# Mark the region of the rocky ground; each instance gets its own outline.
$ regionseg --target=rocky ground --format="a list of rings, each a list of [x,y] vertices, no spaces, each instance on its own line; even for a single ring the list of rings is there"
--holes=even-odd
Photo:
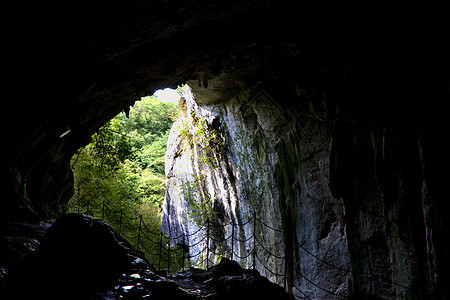
[[[196,299],[247,299],[251,297],[263,297],[285,299],[294,299],[280,287],[274,284],[254,270],[242,269],[236,262],[224,259],[217,265],[207,270],[192,269],[173,275],[158,272],[142,255],[133,251],[131,245],[116,233],[103,221],[93,219],[84,215],[68,214],[50,222],[46,222],[35,225],[20,223],[12,225],[0,238],[0,251],[14,258],[11,262],[1,261],[0,294],[2,299],[29,299],[39,297],[47,299]]]

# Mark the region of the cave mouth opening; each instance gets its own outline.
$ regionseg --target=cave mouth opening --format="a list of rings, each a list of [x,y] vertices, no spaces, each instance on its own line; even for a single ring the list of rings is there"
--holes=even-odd
[[[138,240],[138,232],[143,221],[148,230],[159,233],[161,222],[161,209],[164,199],[166,187],[165,164],[165,154],[170,131],[174,122],[179,116],[182,103],[182,91],[188,85],[182,85],[175,89],[169,88],[157,90],[150,96],[145,96],[107,122],[92,135],[90,143],[76,151],[72,158],[70,163],[74,178],[74,194],[65,206],[60,208],[63,213],[80,213],[104,220],[109,223],[111,227],[124,237],[134,246],[143,242]],[[147,242],[144,252],[156,252],[152,244]]]

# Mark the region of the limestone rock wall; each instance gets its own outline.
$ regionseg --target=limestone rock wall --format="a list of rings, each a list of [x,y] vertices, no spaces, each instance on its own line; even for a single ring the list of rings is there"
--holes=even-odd
[[[244,90],[237,96],[212,103],[202,101],[201,89],[198,96],[189,89],[185,89],[183,114],[173,126],[166,155],[167,190],[163,210],[162,230],[174,237],[180,237],[173,242],[180,243],[182,234],[188,234],[184,243],[197,246],[190,249],[191,256],[201,252],[204,258],[206,246],[205,229],[200,227],[209,218],[214,225],[210,242],[210,261],[216,261],[222,256],[230,257],[230,248],[234,247],[234,258],[244,266],[251,267],[253,246],[253,215],[257,217],[256,237],[266,250],[257,244],[256,269],[273,281],[283,285],[297,296],[319,299],[326,298],[379,296],[388,299],[407,298],[413,295],[433,295],[439,268],[433,217],[437,214],[431,203],[426,176],[429,163],[424,158],[425,141],[432,140],[426,131],[407,128],[345,123],[323,118],[324,112],[310,106],[306,113],[303,107],[285,106],[263,90],[249,92]],[[219,148],[201,139],[217,133],[224,145]],[[231,246],[230,240],[219,242],[232,234],[231,222],[237,224],[234,235],[242,241]],[[207,203],[203,217],[194,212],[200,208],[192,202]],[[425,245],[419,232],[425,232],[427,237]],[[193,256],[192,263],[200,261],[198,256]],[[273,273],[286,275],[286,281]],[[284,259],[273,257],[268,251]]]
[[[313,119],[291,120],[269,95],[263,91],[251,98],[245,94],[220,104],[198,106],[190,90],[185,96],[187,111],[173,126],[166,155],[166,173],[168,179],[163,218],[162,229],[173,236],[180,236],[183,232],[190,234],[199,230],[199,226],[192,219],[189,212],[192,208],[190,197],[181,186],[186,182],[194,182],[199,176],[204,175],[197,190],[194,201],[205,201],[200,194],[205,192],[210,195],[208,200],[216,213],[214,223],[226,225],[220,235],[228,237],[232,232],[230,222],[237,224],[236,235],[243,242],[233,245],[235,254],[248,259],[235,258],[245,266],[252,266],[253,239],[249,239],[253,232],[253,222],[248,222],[255,215],[258,219],[256,234],[258,239],[270,252],[288,260],[277,259],[261,249],[257,250],[258,259],[255,268],[273,281],[283,284],[284,279],[271,273],[284,274],[285,270],[289,280],[287,284],[294,293],[300,293],[291,286],[295,285],[310,296],[319,298],[329,295],[302,278],[302,274],[307,274],[309,280],[339,295],[348,295],[351,278],[349,274],[317,262],[316,255],[342,269],[350,269],[344,218],[344,202],[333,197],[329,188],[329,169],[332,132],[328,124]],[[186,137],[179,133],[185,125],[195,135],[192,115],[204,119],[209,126],[216,123],[224,139],[225,145],[221,152],[212,151],[210,163],[204,163],[204,150],[194,143],[187,145]],[[217,250],[219,246],[225,251],[232,249],[229,240],[222,244],[212,241],[210,247]],[[197,234],[185,241],[191,245],[200,241],[206,232],[201,231]],[[205,247],[204,242],[191,249],[192,255]],[[259,258],[271,270],[267,270],[261,265]],[[307,249],[310,253],[303,251],[301,247]]]

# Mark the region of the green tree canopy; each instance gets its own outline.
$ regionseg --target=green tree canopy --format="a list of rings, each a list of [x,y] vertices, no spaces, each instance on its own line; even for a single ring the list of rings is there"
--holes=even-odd
[[[153,96],[143,98],[130,108],[128,117],[123,113],[121,113],[101,127],[92,137],[92,142],[77,151],[70,162],[73,171],[75,192],[66,209],[70,212],[84,212],[88,209],[91,214],[98,217],[106,204],[111,211],[128,216],[123,222],[129,222],[127,228],[136,229],[136,220],[139,215],[143,215],[146,221],[154,231],[159,231],[160,223],[160,208],[164,199],[165,189],[164,159],[169,131],[174,121],[178,116],[178,108],[175,104],[162,102]],[[115,225],[111,220],[110,224],[114,229]]]
[[[162,102],[154,96],[147,96],[138,101],[131,107],[128,116],[122,112],[104,125],[93,135],[90,143],[76,152],[71,161],[71,166],[73,171],[75,192],[64,211],[86,213],[98,218],[103,218],[133,245],[139,244],[143,246],[143,250],[150,261],[155,258],[151,253],[157,253],[161,249],[155,249],[156,245],[146,239],[139,240],[138,230],[141,226],[141,219],[145,224],[145,229],[154,232],[159,232],[161,221],[161,206],[164,199],[166,184],[166,180],[164,172],[164,159],[168,136],[172,125],[179,113],[178,105]],[[180,256],[178,252],[171,251],[171,256]],[[171,268],[175,270],[181,265],[172,264]],[[175,261],[181,261],[178,257]]]
[[[164,158],[169,131],[178,113],[178,109],[175,104],[162,102],[153,96],[144,97],[131,108],[128,117],[122,112],[103,126],[92,137],[92,142],[78,151],[71,161],[75,180],[75,194],[69,204],[71,206],[85,205],[89,202],[93,205],[106,201],[108,205],[126,207],[132,204],[159,206],[163,200],[165,188],[164,165]]]

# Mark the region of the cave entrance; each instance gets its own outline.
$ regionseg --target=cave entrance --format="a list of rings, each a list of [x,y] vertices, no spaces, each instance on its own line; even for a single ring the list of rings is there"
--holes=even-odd
[[[81,213],[105,220],[120,234],[126,238],[133,246],[146,253],[147,258],[151,261],[150,253],[158,252],[150,241],[146,243],[140,238],[140,232],[144,225],[148,231],[159,233],[161,222],[161,207],[164,200],[166,184],[164,160],[169,133],[174,122],[180,114],[181,95],[185,85],[174,89],[169,88],[158,90],[151,96],[143,97],[127,110],[120,113],[100,128],[92,136],[89,144],[79,149],[71,159],[71,166],[74,176],[74,195],[69,201],[65,210],[71,213]]]

